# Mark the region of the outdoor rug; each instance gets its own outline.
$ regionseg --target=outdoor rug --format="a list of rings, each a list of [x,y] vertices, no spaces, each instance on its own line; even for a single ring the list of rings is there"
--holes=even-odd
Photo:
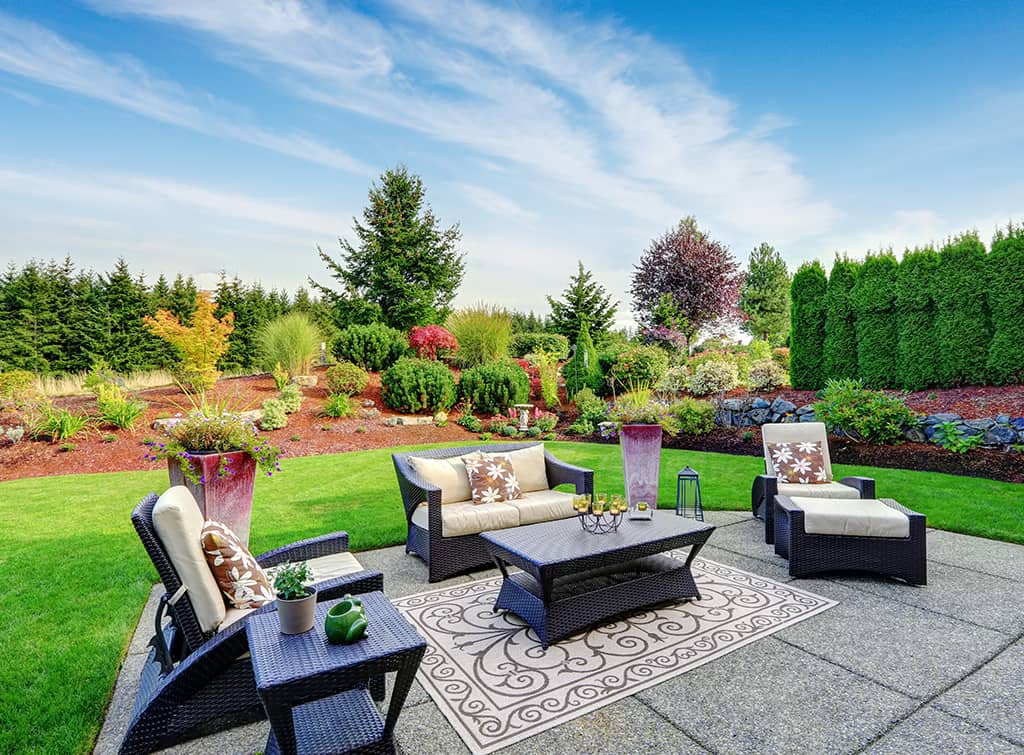
[[[542,650],[535,632],[513,613],[492,611],[501,578],[484,579],[392,600],[429,642],[417,678],[472,752],[485,755],[665,681],[835,606],[836,602],[792,586],[698,557],[693,564],[693,574],[702,596],[701,601],[668,604],[584,631]],[[685,558],[685,551],[669,555]]]

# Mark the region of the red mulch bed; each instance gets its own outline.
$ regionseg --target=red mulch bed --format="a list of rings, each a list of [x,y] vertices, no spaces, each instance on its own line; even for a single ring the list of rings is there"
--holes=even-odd
[[[63,474],[155,469],[160,467],[144,460],[144,439],[158,435],[148,427],[156,417],[188,412],[187,400],[175,387],[146,390],[141,395],[149,404],[146,420],[134,434],[102,427],[72,441],[75,450],[61,451],[59,443],[26,440],[0,449],[0,480]],[[406,445],[454,441],[474,442],[478,437],[451,422],[441,429],[432,425],[388,427],[383,420],[396,414],[382,406],[379,376],[373,373],[362,398],[372,401],[381,414],[376,419],[331,419],[318,416],[328,392],[321,386],[302,390],[305,398],[302,411],[289,416],[288,427],[265,433],[267,438],[284,449],[287,456],[303,456]],[[841,463],[937,471],[1024,483],[1024,454],[978,449],[962,456],[931,445],[909,443],[898,446],[875,446],[832,439],[832,460]],[[952,411],[967,418],[1007,414],[1024,417],[1024,386],[957,389],[909,394],[907,403],[917,411],[930,413]],[[758,456],[761,452],[759,431],[752,427],[753,435],[744,441],[745,429],[719,429],[705,437],[666,439],[668,447]],[[222,380],[214,393],[243,408],[255,408],[277,393],[270,375]],[[814,402],[814,392],[785,390],[763,395],[770,400],[779,395],[799,405]],[[84,396],[56,400],[56,404],[90,411],[95,410],[95,399]],[[749,395],[736,390],[730,397]],[[0,416],[0,426],[11,419]],[[559,436],[567,440],[581,440],[571,436]],[[105,443],[103,435],[115,438]]]

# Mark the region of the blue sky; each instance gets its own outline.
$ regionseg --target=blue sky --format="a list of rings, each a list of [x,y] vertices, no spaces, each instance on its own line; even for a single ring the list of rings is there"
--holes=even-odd
[[[400,161],[423,177],[436,215],[463,227],[468,272],[458,302],[484,299],[543,312],[545,294],[561,291],[579,258],[623,301],[622,320],[629,318],[626,290],[631,267],[650,240],[690,213],[742,261],[761,240],[773,243],[793,266],[806,259],[925,243],[974,227],[988,240],[996,226],[1024,218],[1024,3],[814,2],[491,4],[474,0],[345,3],[314,0],[90,0],[80,3],[0,2],[0,261],[71,256],[82,266],[106,271],[118,255],[149,275],[187,273],[209,286],[220,271],[290,290],[323,272],[315,245],[333,253],[364,205],[370,181]]]

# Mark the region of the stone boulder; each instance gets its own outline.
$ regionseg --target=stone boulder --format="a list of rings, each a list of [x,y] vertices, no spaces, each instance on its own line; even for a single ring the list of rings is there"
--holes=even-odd
[[[985,434],[983,442],[986,445],[1009,445],[1015,443],[1017,439],[1017,432],[1012,428],[1006,426],[994,425]]]
[[[781,415],[794,412],[797,408],[796,404],[792,402],[779,397],[772,402],[771,407],[772,412],[777,415]]]
[[[756,410],[763,409],[768,409],[772,404],[762,397],[757,397],[753,399],[751,404],[751,408]]]
[[[962,419],[960,415],[953,413],[938,413],[926,416],[922,422],[926,425],[935,425],[947,422],[956,422]]]
[[[317,385],[317,375],[297,375],[290,378],[289,383],[297,385],[301,387],[311,388]]]

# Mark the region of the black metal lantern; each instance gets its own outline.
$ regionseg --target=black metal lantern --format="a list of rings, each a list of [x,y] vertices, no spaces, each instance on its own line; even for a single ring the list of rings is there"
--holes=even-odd
[[[699,476],[695,470],[688,466],[677,474],[676,515],[693,518],[704,522]]]

